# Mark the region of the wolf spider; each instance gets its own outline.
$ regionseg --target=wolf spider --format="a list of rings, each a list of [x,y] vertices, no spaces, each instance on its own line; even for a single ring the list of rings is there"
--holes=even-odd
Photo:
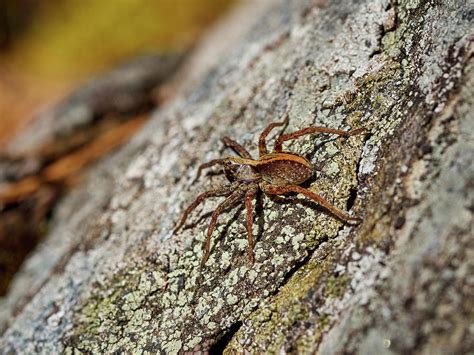
[[[208,197],[227,197],[213,212],[204,247],[204,253],[201,265],[205,264],[209,256],[211,239],[218,217],[225,209],[235,206],[243,199],[246,207],[246,211],[248,242],[248,257],[250,263],[254,263],[252,230],[253,220],[253,210],[252,201],[259,190],[270,196],[291,193],[298,193],[318,203],[340,219],[346,222],[361,222],[360,218],[351,216],[334,206],[321,196],[298,185],[309,179],[313,171],[311,163],[303,157],[297,154],[283,151],[282,146],[285,141],[292,140],[307,134],[320,133],[334,134],[345,137],[349,137],[364,132],[364,128],[346,131],[322,127],[308,127],[292,133],[280,135],[276,141],[272,152],[268,153],[266,145],[266,138],[272,129],[288,124],[288,118],[280,122],[274,122],[268,125],[259,138],[259,159],[253,159],[246,149],[227,136],[222,139],[224,145],[234,150],[239,156],[212,160],[199,166],[195,181],[199,178],[202,170],[217,165],[223,165],[225,174],[230,184],[200,194],[184,212],[179,223],[174,230],[175,234],[184,224],[189,214]]]

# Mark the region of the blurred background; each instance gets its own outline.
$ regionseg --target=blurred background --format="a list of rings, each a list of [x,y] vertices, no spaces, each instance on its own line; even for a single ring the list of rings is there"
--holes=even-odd
[[[86,78],[99,73],[129,58],[156,51],[172,51],[183,50],[193,45],[206,28],[229,8],[236,0],[156,0],[152,1],[128,0],[99,1],[94,0],[0,0],[0,143],[11,136],[35,112],[47,103],[59,97]]]
[[[168,71],[176,71],[183,59],[170,61],[161,72],[156,72],[156,57],[170,53],[183,57],[184,53],[189,53],[209,26],[233,7],[238,0],[118,0],[108,1],[86,0],[0,0],[0,296],[5,295],[14,276],[27,256],[47,233],[55,205],[64,192],[79,181],[86,167],[126,141],[138,130],[158,103],[150,98],[152,91],[163,82]],[[143,68],[143,74],[135,76],[131,82],[121,80],[130,76],[123,73],[110,76],[111,69],[130,61],[136,64],[126,67],[131,73]],[[70,112],[77,102],[87,102],[94,112],[89,116],[70,116],[75,119],[68,123]],[[10,145],[20,136],[24,136],[16,146],[18,154],[5,153]],[[110,75],[105,80],[88,79]],[[46,120],[38,113],[48,112]],[[61,110],[50,110],[61,104]],[[29,150],[21,151],[22,146],[28,146]],[[147,58],[140,62],[135,58]]]

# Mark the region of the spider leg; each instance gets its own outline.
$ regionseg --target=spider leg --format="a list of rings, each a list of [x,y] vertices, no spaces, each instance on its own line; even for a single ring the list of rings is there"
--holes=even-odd
[[[189,214],[199,205],[207,198],[211,197],[226,196],[232,193],[232,190],[230,186],[226,186],[226,187],[218,189],[210,190],[199,195],[188,207],[183,213],[180,221],[173,231],[175,234],[184,224]]]
[[[247,158],[251,159],[251,156],[245,148],[238,143],[232,139],[228,137],[224,137],[222,140],[223,143],[228,147],[234,150],[240,157]]]
[[[214,211],[211,217],[211,220],[208,231],[204,246],[204,253],[203,258],[201,262],[201,267],[204,266],[209,256],[210,251],[211,237],[216,225],[217,219],[224,209],[234,206],[240,200],[243,195],[243,191],[241,189],[237,189],[220,204],[218,206]]]
[[[348,137],[362,133],[366,128],[360,128],[348,131],[334,129],[323,127],[310,127],[291,133],[280,136],[276,141],[274,148],[274,152],[282,152],[282,145],[284,141],[292,140],[304,135],[318,133],[326,133],[339,135],[344,137]]]
[[[222,165],[225,163],[226,159],[214,159],[210,161],[202,164],[198,167],[198,170],[194,179],[192,182],[192,183],[196,182],[199,178],[201,174],[202,170],[213,166],[216,165]]]
[[[281,196],[275,195],[267,195],[272,202],[277,203],[282,203],[287,202],[290,200]]]
[[[278,194],[283,194],[291,192],[294,192],[302,194],[306,197],[316,202],[328,210],[333,214],[342,220],[346,222],[360,222],[363,220],[361,218],[350,216],[350,215],[334,206],[325,199],[319,195],[299,186],[294,185],[277,187],[273,186],[265,185],[263,189],[264,192],[271,195]]]
[[[284,120],[280,122],[274,122],[269,124],[264,130],[261,134],[259,138],[259,156],[262,156],[268,153],[266,145],[266,138],[273,128],[285,125],[288,123],[288,116],[286,116]]]
[[[253,220],[253,210],[252,201],[255,197],[257,193],[257,188],[256,186],[246,192],[245,199],[245,204],[247,215],[246,213],[247,221],[248,244],[248,255],[249,261],[252,265],[254,263],[253,244],[252,232]]]

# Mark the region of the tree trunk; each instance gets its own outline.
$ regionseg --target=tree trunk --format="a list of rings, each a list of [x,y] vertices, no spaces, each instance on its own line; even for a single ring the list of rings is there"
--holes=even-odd
[[[474,349],[474,234],[474,148],[472,30],[473,6],[465,1],[366,0],[336,1],[265,2],[267,10],[207,76],[161,108],[137,137],[117,154],[100,162],[91,172],[87,181],[68,194],[56,208],[46,240],[27,262],[4,303],[5,330],[0,345],[4,352],[105,352],[146,350],[152,352],[220,351],[281,352],[334,354],[345,353],[465,353]],[[190,216],[187,227],[173,236],[172,230],[184,209],[199,193],[224,183],[225,179],[209,173],[192,183],[198,164],[228,154],[219,139],[228,135],[247,147],[255,158],[259,133],[270,123],[289,114],[288,132],[313,125],[342,129],[366,127],[366,133],[346,139],[325,135],[301,137],[284,148],[309,158],[316,170],[307,188],[322,195],[338,207],[364,219],[360,225],[343,224],[328,212],[297,197],[282,203],[263,196],[256,201],[255,264],[248,264],[245,209],[237,208],[220,215],[208,263],[199,268],[210,213],[219,202],[212,198]]]

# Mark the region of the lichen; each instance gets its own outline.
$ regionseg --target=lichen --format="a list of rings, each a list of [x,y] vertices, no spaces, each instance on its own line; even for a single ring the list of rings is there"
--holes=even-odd
[[[314,287],[322,282],[321,278],[332,264],[334,259],[331,255],[325,255],[323,260],[314,261],[308,263],[295,273],[286,285],[281,288],[276,295],[268,299],[260,305],[259,309],[252,314],[233,338],[226,349],[226,353],[230,354],[234,351],[240,351],[243,344],[248,349],[253,349],[254,352],[264,351],[270,353],[274,353],[279,352],[285,342],[286,336],[286,332],[298,323],[307,320],[311,305],[301,301],[308,296],[308,292]],[[321,330],[323,330],[327,322],[326,316],[322,315],[320,319]]]
[[[111,233],[104,233],[91,252],[76,253],[64,278],[55,279],[57,307],[75,310],[63,318],[68,330],[68,335],[51,332],[34,336],[43,339],[54,339],[69,348],[92,352],[131,352],[144,349],[173,353],[190,351],[200,344],[205,350],[230,329],[241,323],[226,351],[248,349],[253,352],[291,350],[323,351],[331,346],[326,333],[343,324],[338,317],[352,307],[390,313],[381,303],[369,302],[379,291],[378,282],[392,274],[384,265],[398,227],[392,227],[400,200],[398,178],[422,179],[411,171],[402,172],[401,165],[412,167],[409,156],[406,160],[399,147],[411,147],[424,118],[436,96],[430,94],[437,86],[420,72],[418,66],[431,61],[425,51],[429,46],[417,46],[420,31],[428,31],[419,15],[429,10],[431,5],[423,2],[401,2],[393,11],[388,1],[369,0],[365,2],[341,2],[303,12],[304,16],[287,16],[288,9],[282,8],[285,29],[262,40],[258,31],[253,33],[259,45],[250,43],[221,69],[213,73],[197,95],[170,106],[144,134],[147,148],[131,163],[132,181],[127,178],[119,183],[114,192],[127,203],[118,198],[103,213]],[[265,125],[286,113],[290,116],[289,131],[315,124],[345,129],[366,126],[366,133],[345,139],[322,135],[301,138],[286,145],[284,149],[304,155],[315,165],[315,176],[305,187],[322,195],[338,207],[365,219],[360,226],[345,225],[315,204],[300,201],[301,195],[279,204],[264,197],[258,204],[255,229],[254,265],[248,265],[245,220],[245,210],[237,209],[222,214],[212,238],[211,255],[201,269],[202,247],[209,221],[207,213],[215,208],[216,201],[207,202],[191,216],[189,225],[177,235],[170,235],[175,217],[199,192],[225,180],[209,176],[192,185],[189,181],[202,155],[214,160],[219,154],[218,138],[229,134],[255,153],[259,134]],[[398,28],[382,33],[384,19],[391,10]],[[52,314],[52,301],[39,297],[43,314]],[[134,198],[121,193],[135,183],[141,187]],[[81,292],[69,286],[72,280],[75,285],[91,285]],[[29,319],[26,315],[13,329],[18,332]],[[374,320],[365,313],[359,324]],[[135,169],[145,172],[141,182],[134,181],[140,178]],[[73,301],[63,307],[64,299]],[[188,123],[179,125],[184,116]]]
[[[412,88],[410,78],[413,69],[407,64],[400,66],[398,60],[401,52],[400,47],[404,45],[402,41],[403,33],[407,31],[405,23],[402,29],[386,33],[382,40],[384,52],[389,56],[383,58],[384,65],[376,72],[369,73],[358,80],[358,90],[354,96],[351,92],[352,99],[345,108],[349,111],[361,113],[369,108],[372,119],[367,119],[368,114],[363,115],[363,121],[375,132],[381,129],[380,133],[375,133],[366,143],[359,170],[361,177],[368,176],[374,173],[377,165],[377,160],[382,152],[380,148],[387,136],[396,135],[395,127],[402,122],[405,107],[390,93],[397,92],[397,97],[410,97]],[[238,349],[240,344],[245,344],[246,348],[257,348],[268,344],[269,339],[273,339],[269,334],[281,334],[287,332],[288,328],[281,329],[287,315],[279,316],[281,310],[278,306],[270,307],[273,311],[266,316],[273,322],[267,322],[263,327],[253,322],[249,322],[250,327],[244,325],[231,342],[228,349]],[[345,294],[347,286],[351,279],[349,275],[327,277],[325,282],[326,296],[330,298],[340,298]],[[359,233],[359,241],[366,245],[374,242],[378,243],[387,238],[386,230],[382,228],[372,228],[369,233]],[[298,349],[303,352],[312,350],[320,340],[320,334],[314,330],[312,336],[304,335],[294,342],[301,345]],[[295,274],[288,284],[278,294],[271,303],[271,305],[278,305],[278,296],[289,291],[285,288],[293,286],[297,289],[303,286],[301,282],[292,283]],[[381,213],[374,213],[365,223],[370,226],[378,225]],[[279,341],[270,350],[276,352],[284,345],[284,341]],[[334,163],[334,169],[329,165],[326,169],[328,175],[334,174],[337,170]],[[250,319],[258,319],[264,311],[260,310],[251,315]],[[337,153],[332,150],[333,146],[329,146],[327,153],[332,156]],[[304,304],[303,298],[296,298],[292,301],[300,304]],[[411,107],[415,104],[411,100],[406,106]],[[308,272],[307,268],[303,268],[300,273]],[[415,9],[418,5],[414,4],[410,9]],[[383,175],[379,174],[379,179],[383,180]],[[308,339],[313,342],[308,346]],[[383,183],[373,185],[383,186]],[[300,314],[296,309],[294,314]],[[317,290],[316,285],[312,287]],[[376,191],[371,192],[376,195]]]

